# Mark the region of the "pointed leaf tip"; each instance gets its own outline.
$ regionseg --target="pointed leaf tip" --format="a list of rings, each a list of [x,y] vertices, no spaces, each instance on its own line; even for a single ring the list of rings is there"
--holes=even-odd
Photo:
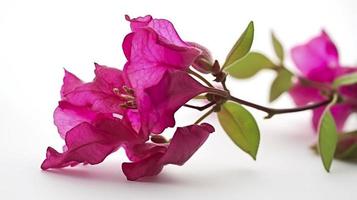
[[[224,68],[243,57],[249,52],[253,42],[254,36],[254,25],[253,21],[250,21],[250,22],[245,30],[241,35],[228,54],[224,64],[223,64],[222,68]]]

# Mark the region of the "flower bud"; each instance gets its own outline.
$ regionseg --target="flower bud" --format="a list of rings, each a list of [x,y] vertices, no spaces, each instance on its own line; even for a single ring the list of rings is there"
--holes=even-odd
[[[201,50],[201,53],[196,59],[192,65],[195,69],[202,73],[203,73],[207,74],[212,72],[213,60],[211,55],[208,49],[198,43],[188,42],[191,46],[196,47],[196,48]]]
[[[212,63],[204,58],[203,56],[199,56],[194,62],[192,65],[195,69],[202,73],[208,74],[212,72]]]

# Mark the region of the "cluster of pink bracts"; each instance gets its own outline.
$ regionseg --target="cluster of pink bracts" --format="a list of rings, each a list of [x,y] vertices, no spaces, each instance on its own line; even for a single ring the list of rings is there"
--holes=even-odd
[[[335,45],[325,31],[323,31],[319,36],[315,37],[305,44],[297,46],[291,50],[292,59],[304,78],[315,83],[317,87],[308,86],[300,81],[296,82],[294,86],[290,90],[290,94],[298,106],[305,105],[311,102],[318,102],[326,98],[321,93],[322,90],[331,90],[333,81],[339,77],[349,74],[357,72],[357,67],[350,67],[342,66],[339,61],[339,57],[337,49]],[[352,113],[357,111],[357,84],[340,87],[338,93],[343,97],[344,101],[335,105],[331,108],[331,112],[334,117],[338,130],[342,131],[345,123],[347,119]],[[322,107],[313,110],[313,119],[312,119],[314,128],[316,129],[321,117],[324,107]]]
[[[54,113],[54,120],[61,137],[66,141],[62,154],[50,147],[47,150],[46,158],[40,167],[45,170],[52,168],[62,168],[68,166],[73,166],[81,163],[94,165],[102,162],[107,156],[120,148],[124,148],[128,157],[132,162],[122,164],[122,169],[128,180],[135,180],[143,177],[157,175],[166,164],[183,165],[205,141],[214,130],[210,124],[192,125],[177,128],[172,139],[168,141],[159,135],[167,128],[175,126],[174,113],[188,101],[198,95],[207,91],[206,87],[200,84],[187,73],[187,69],[202,57],[209,61],[210,57],[208,52],[199,45],[182,41],[170,22],[163,19],[154,19],[150,16],[133,19],[127,18],[130,23],[132,32],[125,37],[122,47],[127,60],[123,70],[95,64],[95,79],[91,82],[85,83],[66,70],[61,91],[61,100]]]

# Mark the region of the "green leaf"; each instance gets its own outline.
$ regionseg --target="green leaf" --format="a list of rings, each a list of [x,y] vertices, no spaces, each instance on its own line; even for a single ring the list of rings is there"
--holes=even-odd
[[[234,143],[240,148],[251,156],[255,161],[259,145],[260,137],[260,132],[257,124],[253,116],[244,107],[239,104],[231,102],[227,102],[222,105],[220,112],[218,112],[218,118],[221,125],[225,131]]]
[[[250,52],[243,58],[233,63],[227,67],[225,71],[230,75],[236,78],[242,79],[247,78],[249,78],[253,76],[262,69],[273,68],[275,67],[275,64],[262,54],[255,52]]]
[[[269,101],[272,102],[277,99],[280,95],[289,90],[292,86],[293,85],[292,80],[293,74],[287,70],[285,69],[281,69],[283,70],[279,70],[277,76],[274,80],[271,86],[270,91]]]
[[[224,68],[243,57],[248,53],[252,45],[253,40],[254,36],[254,25],[252,21],[251,21],[236,43],[235,43],[233,47],[229,53],[222,68],[224,69]]]
[[[327,172],[329,172],[335,152],[337,144],[338,139],[338,135],[336,125],[332,115],[330,111],[330,106],[327,106],[320,120],[319,127],[319,134],[318,145],[323,164]]]
[[[282,45],[275,35],[276,34],[272,33],[272,41],[274,49],[275,52],[281,63],[284,61],[284,50]]]
[[[342,76],[334,80],[333,85],[334,88],[337,88],[341,86],[348,85],[356,84],[357,82],[357,73],[353,73],[351,74],[347,74],[349,75]]]

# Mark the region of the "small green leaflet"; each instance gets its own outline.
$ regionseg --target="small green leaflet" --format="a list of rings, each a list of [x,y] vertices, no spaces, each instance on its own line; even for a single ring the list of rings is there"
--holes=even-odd
[[[275,35],[276,34],[272,33],[272,41],[274,49],[275,52],[281,63],[283,63],[284,59],[284,50],[282,45]]]
[[[349,75],[342,76],[334,80],[333,85],[334,88],[337,88],[341,86],[348,85],[356,84],[357,82],[357,73],[353,73],[351,74],[347,74]]]
[[[319,152],[325,169],[328,173],[330,170],[331,165],[334,157],[338,139],[338,134],[335,122],[332,115],[330,111],[331,106],[332,106],[336,103],[337,99],[337,95],[335,95],[333,100],[325,109],[320,119],[318,130],[319,134],[318,143]]]
[[[236,61],[226,68],[226,70],[228,74],[236,78],[242,79],[247,78],[249,78],[253,76],[261,70],[270,68],[270,69],[275,67],[275,64],[267,58],[267,57],[260,53],[255,52],[251,52],[241,59]]]
[[[280,95],[289,90],[292,86],[293,85],[292,80],[293,74],[287,70],[283,68],[280,71],[279,69],[277,76],[274,80],[271,86],[270,91],[269,101],[272,102],[277,99]]]
[[[248,25],[244,32],[242,34],[229,53],[223,66],[222,67],[223,69],[231,64],[236,61],[245,56],[249,51],[252,45],[254,36],[254,25],[252,21],[248,24]]]
[[[253,116],[244,107],[239,104],[231,102],[227,102],[222,105],[221,110],[218,114],[218,118],[220,123],[224,130],[233,142],[240,148],[251,156],[255,161],[260,141],[260,132],[257,124]]]

